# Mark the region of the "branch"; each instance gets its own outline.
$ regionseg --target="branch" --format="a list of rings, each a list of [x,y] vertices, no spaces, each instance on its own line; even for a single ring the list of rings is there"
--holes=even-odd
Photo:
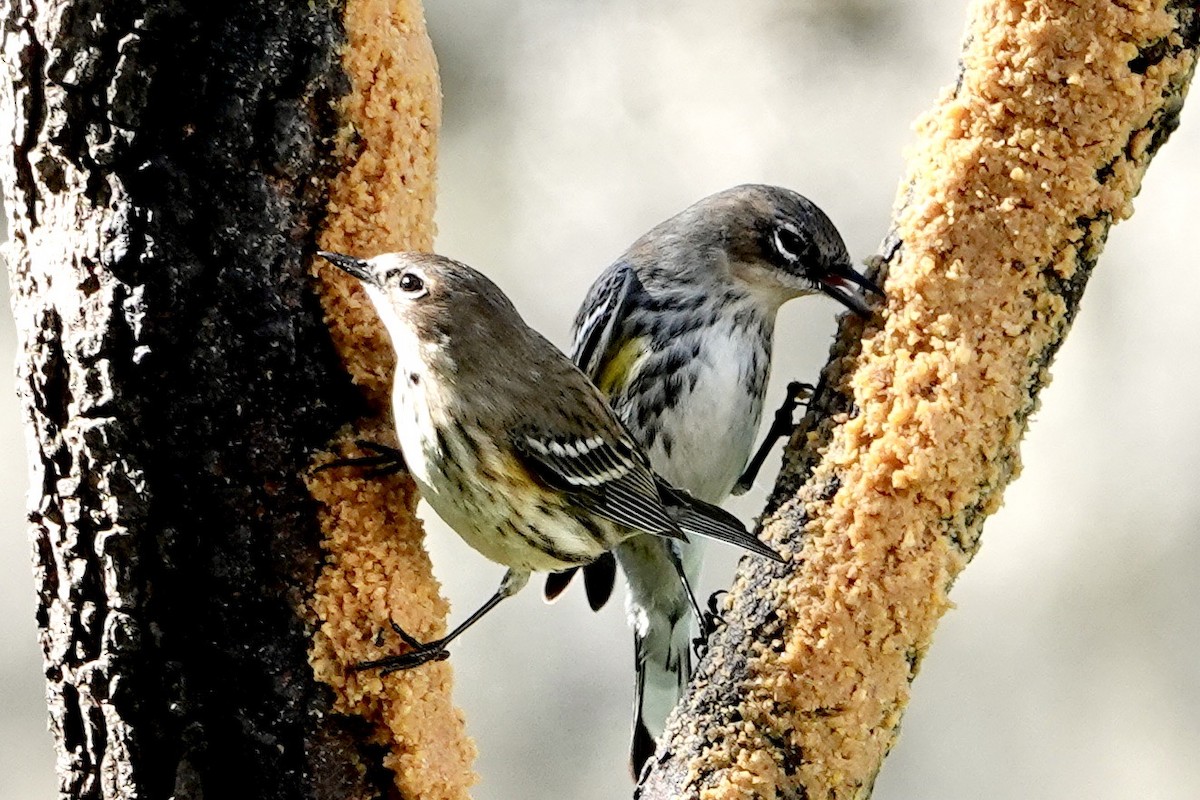
[[[0,7],[0,168],[12,239],[6,246],[20,350],[18,384],[29,433],[32,486],[29,511],[48,699],[62,794],[74,798],[153,797],[351,798],[465,796],[473,749],[448,698],[449,671],[422,670],[424,684],[402,681],[370,698],[340,675],[341,664],[367,656],[366,642],[399,596],[420,598],[418,631],[441,624],[445,612],[420,544],[411,486],[393,481],[368,490],[352,479],[315,481],[323,512],[301,477],[343,431],[389,430],[381,397],[388,377],[381,332],[358,297],[327,286],[319,298],[307,263],[319,234],[330,248],[427,246],[431,235],[438,92],[435,68],[417,1],[348,0],[347,4],[252,0],[204,5],[147,0],[112,5],[89,0],[13,0]],[[381,753],[380,739],[402,743]]]
[[[417,492],[407,472],[385,478],[340,469],[310,475],[309,488],[322,505],[321,520],[326,556],[310,606],[320,625],[310,656],[315,675],[335,689],[337,711],[365,718],[384,747],[383,764],[392,770],[400,796],[419,798],[465,798],[476,777],[471,767],[476,752],[461,713],[452,703],[452,667],[443,661],[381,678],[377,671],[347,673],[346,666],[395,652],[399,644],[389,629],[391,619],[425,642],[445,634],[448,609],[423,544],[425,532],[416,516]],[[419,0],[350,0],[344,13],[348,44],[342,59],[351,87],[339,107],[338,166],[318,240],[323,249],[366,257],[398,250],[432,250],[437,136],[441,121],[440,90],[436,62]],[[368,400],[368,414],[341,430],[325,450],[346,452],[351,441],[361,438],[398,447],[389,407],[394,360],[390,343],[360,283],[335,269],[314,265],[327,322],[341,358]]]
[[[1149,161],[1176,126],[1197,55],[1200,19],[1191,2],[1077,4],[1061,0],[978,0],[973,6],[958,83],[924,118],[879,268],[886,273],[887,307],[870,325],[844,319],[815,401],[792,442],[763,523],[768,538],[793,555],[789,567],[745,561],[732,594],[727,627],[716,636],[639,789],[641,798],[866,797],[896,736],[912,680],[948,602],[947,590],[978,549],[983,520],[1000,505],[1003,489],[1019,470],[1018,446],[1112,223],[1127,217]]]

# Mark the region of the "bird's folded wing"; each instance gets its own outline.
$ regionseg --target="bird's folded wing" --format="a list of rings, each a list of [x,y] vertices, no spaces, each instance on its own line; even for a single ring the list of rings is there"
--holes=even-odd
[[[618,263],[607,269],[591,288],[581,307],[574,324],[575,330],[571,350],[571,359],[591,380],[596,381],[603,366],[612,341],[614,328],[624,319],[629,297],[636,284],[636,276],[632,267],[623,263]]]
[[[603,518],[638,531],[673,538],[686,538],[664,508],[655,484],[655,475],[637,458],[631,444],[597,435],[586,438],[553,437],[526,433],[515,436],[514,446],[532,473],[549,485],[564,492],[572,502]]]

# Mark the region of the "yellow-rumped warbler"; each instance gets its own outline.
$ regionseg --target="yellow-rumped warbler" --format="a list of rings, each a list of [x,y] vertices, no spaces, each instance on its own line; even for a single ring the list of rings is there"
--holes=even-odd
[[[565,355],[526,324],[503,292],[479,272],[442,256],[397,252],[366,260],[322,251],[319,255],[362,281],[390,336],[397,357],[392,406],[403,458],[421,493],[436,513],[474,549],[508,568],[496,594],[464,622],[440,640],[420,644],[398,629],[411,651],[357,665],[358,669],[379,667],[388,672],[447,657],[446,646],[494,606],[526,585],[531,571],[560,570],[587,564],[629,537],[644,534],[686,541],[689,533],[719,539],[776,560],[780,557],[745,530],[736,517],[670,486],[651,470],[648,460],[588,378]]]
[[[649,456],[652,467],[673,484],[712,504],[728,497],[747,464],[759,426],[769,371],[776,311],[791,298],[823,291],[863,317],[871,311],[856,287],[878,293],[876,286],[855,272],[838,230],[820,209],[798,193],[774,186],[743,185],[709,196],[650,230],[599,276],[575,318],[572,358],[605,394],[614,410]],[[654,748],[665,721],[691,675],[689,608],[696,608],[689,586],[698,577],[701,555],[699,546],[642,536],[626,540],[614,552],[629,585],[627,612],[634,633],[637,671],[631,765],[636,776]],[[593,608],[602,606],[611,591],[615,570],[604,558],[583,570],[587,593]],[[573,570],[549,575],[545,591],[550,600],[569,583]]]

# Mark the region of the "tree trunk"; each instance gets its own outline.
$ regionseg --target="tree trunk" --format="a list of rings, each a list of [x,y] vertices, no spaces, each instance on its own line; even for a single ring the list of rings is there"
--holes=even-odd
[[[356,390],[330,336],[308,264],[319,231],[354,246],[356,240],[324,217],[330,181],[376,143],[342,133],[339,100],[363,90],[340,56],[356,25],[387,32],[399,18],[407,36],[425,37],[418,5],[351,0],[347,5],[259,0],[182,4],[160,0],[115,4],[96,0],[12,0],[4,6],[0,119],[11,121],[0,143],[0,168],[12,237],[7,249],[20,347],[18,383],[28,426],[33,485],[30,504],[41,637],[62,795],[74,798],[337,798],[390,796],[396,792],[373,722],[345,714],[335,692],[317,680],[308,659],[317,621],[307,604],[327,560],[338,561],[302,476],[338,431],[382,405]],[[433,181],[425,180],[400,207],[409,232],[428,243]],[[430,176],[436,123],[412,104],[399,106],[425,134]],[[410,490],[388,513],[420,540]],[[432,586],[418,542],[414,580]],[[446,703],[448,736],[461,735],[461,721]],[[397,152],[411,167],[417,148]]]
[[[871,323],[845,319],[814,402],[787,450],[783,472],[764,516],[765,535],[792,558],[787,566],[746,559],[723,617],[728,624],[714,639],[637,792],[641,798],[866,797],[897,733],[910,686],[947,601],[948,588],[978,549],[982,525],[1019,469],[1018,446],[1112,224],[1128,216],[1149,160],[1175,128],[1199,49],[1200,15],[1191,2],[1076,3],[1065,0],[978,0],[973,6],[958,83],[925,118],[878,268],[886,282],[887,304]]]

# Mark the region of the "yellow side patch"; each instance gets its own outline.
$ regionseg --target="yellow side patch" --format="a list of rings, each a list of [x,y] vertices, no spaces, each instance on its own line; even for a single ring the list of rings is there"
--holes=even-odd
[[[633,376],[640,367],[641,360],[648,350],[648,345],[646,337],[640,337],[627,341],[601,368],[596,384],[601,391],[607,396],[611,396],[618,388],[624,386]]]

